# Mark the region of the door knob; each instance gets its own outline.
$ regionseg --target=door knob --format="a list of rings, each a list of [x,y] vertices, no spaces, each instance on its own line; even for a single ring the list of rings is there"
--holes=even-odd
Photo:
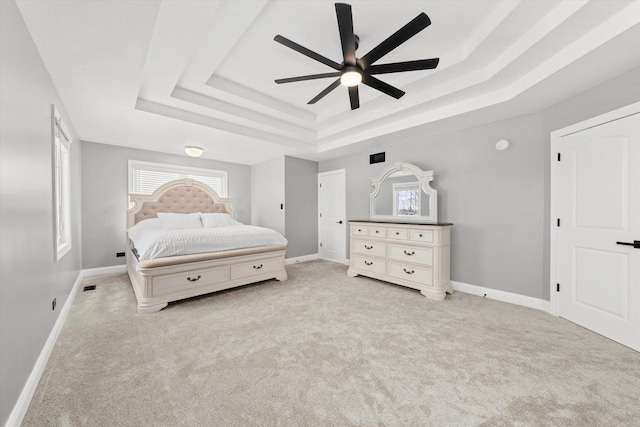
[[[341,220],[339,221],[338,221],[335,223],[341,224],[344,222]]]
[[[640,240],[634,240],[632,244],[632,242],[616,242],[616,244],[621,245],[633,246],[634,248],[639,249],[640,249]]]

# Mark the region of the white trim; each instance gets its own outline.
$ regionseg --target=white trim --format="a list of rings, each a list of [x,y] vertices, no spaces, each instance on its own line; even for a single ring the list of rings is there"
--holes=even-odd
[[[336,260],[325,258],[319,258],[322,259],[325,261],[328,261],[337,263],[347,265],[345,266],[349,266],[349,260],[350,259],[346,258],[343,260]]]
[[[126,273],[127,269],[126,265],[118,265],[98,268],[86,269],[83,270],[83,277],[91,277],[105,275],[122,273]]]
[[[623,118],[631,115],[640,113],[640,101],[629,105],[551,132],[550,137],[550,213],[549,221],[550,227],[550,246],[549,255],[550,259],[549,280],[550,292],[549,313],[559,317],[558,300],[556,293],[557,273],[557,255],[556,251],[557,239],[556,233],[558,228],[555,225],[557,217],[556,194],[556,181],[557,155],[560,151],[559,146],[562,137],[603,124]]]
[[[315,260],[319,259],[319,255],[320,254],[316,253],[315,254],[311,254],[292,258],[289,258],[285,259],[285,265],[289,265],[304,262]]]
[[[541,310],[546,312],[550,312],[550,305],[549,301],[541,299],[508,292],[479,286],[455,281],[451,281],[454,290],[474,295],[482,296],[491,299],[514,304],[535,309]]]
[[[59,314],[57,319],[37,360],[7,421],[4,427],[18,427],[22,423],[46,366],[50,356],[69,313],[77,292],[84,276],[84,271],[80,271],[76,280],[66,301]]]

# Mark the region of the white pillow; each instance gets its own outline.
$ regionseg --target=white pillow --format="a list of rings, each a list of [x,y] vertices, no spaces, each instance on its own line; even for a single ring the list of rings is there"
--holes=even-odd
[[[201,213],[201,217],[203,225],[208,228],[215,227],[222,227],[236,225],[242,224],[232,219],[230,215],[226,213]]]
[[[158,212],[158,216],[162,222],[162,227],[166,229],[195,229],[203,227],[200,217],[200,213],[183,214]]]
[[[162,221],[158,218],[149,218],[151,219],[142,220],[131,227],[126,231],[137,231],[149,229],[162,229]]]

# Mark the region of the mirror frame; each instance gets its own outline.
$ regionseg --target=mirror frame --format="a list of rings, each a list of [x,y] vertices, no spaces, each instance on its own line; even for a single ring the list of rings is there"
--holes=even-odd
[[[431,188],[430,183],[434,177],[433,171],[424,171],[412,164],[398,161],[389,166],[381,171],[377,177],[370,178],[371,184],[374,188],[370,195],[370,220],[383,220],[399,222],[437,222],[438,209],[437,194],[437,190]],[[394,173],[400,171],[410,172],[416,177],[424,193],[428,196],[430,201],[429,208],[429,215],[422,215],[413,217],[407,216],[381,215],[375,213],[375,197],[380,193],[381,185],[388,177]]]

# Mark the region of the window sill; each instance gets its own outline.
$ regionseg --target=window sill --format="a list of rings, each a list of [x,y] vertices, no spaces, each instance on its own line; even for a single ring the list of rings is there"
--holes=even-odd
[[[60,261],[63,256],[71,250],[72,246],[70,242],[57,246],[57,250],[56,257],[56,262]]]

